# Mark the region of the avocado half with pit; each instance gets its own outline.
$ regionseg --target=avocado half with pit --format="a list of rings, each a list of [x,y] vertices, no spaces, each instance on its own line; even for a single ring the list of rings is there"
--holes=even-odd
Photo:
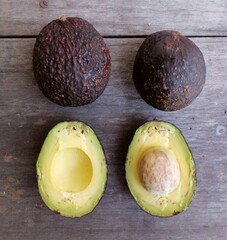
[[[170,123],[159,121],[152,121],[146,123],[138,128],[133,138],[128,150],[126,164],[126,179],[131,193],[140,207],[145,211],[152,215],[162,217],[169,217],[177,214],[183,211],[188,207],[192,200],[196,190],[195,165],[192,154],[183,136],[178,128]]]
[[[91,212],[95,208],[103,194],[105,188],[107,177],[107,169],[104,152],[100,143],[94,131],[84,123],[75,121],[76,122],[63,122],[56,125],[48,134],[43,145],[36,164],[39,191],[42,198],[48,208],[66,217],[80,217]]]
[[[166,31],[168,30],[154,33],[148,36],[144,41],[140,47],[135,58],[133,73],[134,84],[138,92],[145,102],[158,109],[166,111],[175,111],[184,108],[193,102],[201,92],[205,83],[206,69],[204,58],[202,53],[196,44],[190,39],[175,31]]]
[[[76,107],[88,104],[96,100],[103,92],[108,82],[111,70],[111,60],[109,50],[100,34],[93,26],[93,25],[84,19],[76,17],[67,17],[63,16],[59,19],[54,20],[46,25],[40,32],[36,39],[33,54],[33,65],[34,75],[39,87],[43,94],[53,102],[59,105],[64,106]]]

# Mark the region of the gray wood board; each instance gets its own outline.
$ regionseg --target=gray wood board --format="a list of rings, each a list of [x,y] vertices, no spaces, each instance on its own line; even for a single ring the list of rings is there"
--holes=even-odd
[[[0,35],[4,36],[11,35],[37,35],[41,29],[49,22],[63,15],[70,16],[76,16],[84,18],[92,23],[102,35],[114,36],[123,35],[146,35],[156,31],[167,29],[177,30],[187,35],[202,36],[207,35],[212,36],[219,35],[227,35],[227,1],[219,0],[210,1],[202,0],[198,1],[196,0],[184,1],[180,0],[168,1],[152,0],[139,1],[135,0],[129,1],[123,1],[119,0],[111,1],[105,1],[97,0],[93,1],[57,0],[37,0],[33,1],[25,0],[21,0],[18,4],[18,0],[0,0]]]
[[[32,66],[32,54],[34,39],[0,39],[0,46],[0,137],[0,229],[1,239],[19,240],[30,239],[100,239],[145,239],[226,239],[227,231],[227,162],[226,158],[227,140],[227,69],[227,38],[193,38],[204,54],[207,66],[207,79],[205,87],[199,97],[188,107],[176,112],[164,112],[156,110],[145,103],[139,96],[132,83],[132,71],[135,54],[143,39],[104,39],[110,48],[112,59],[112,74],[108,85],[103,94],[92,104],[76,108],[64,108],[50,102],[40,91],[33,77]],[[48,131],[57,123],[65,120],[80,120],[86,122],[95,130],[103,145],[107,157],[108,169],[108,181],[106,190],[100,203],[92,213],[82,218],[76,219],[70,219],[62,217],[48,210],[41,200],[37,189],[35,165],[40,149]],[[188,210],[181,214],[167,219],[153,217],[140,210],[128,190],[124,175],[124,165],[128,146],[137,127],[154,118],[172,122],[181,129],[193,153],[197,168],[197,193]]]

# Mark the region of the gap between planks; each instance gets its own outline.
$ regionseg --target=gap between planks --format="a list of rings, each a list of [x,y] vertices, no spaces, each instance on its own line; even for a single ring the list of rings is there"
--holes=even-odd
[[[101,37],[106,38],[113,38],[111,39],[117,38],[121,39],[126,38],[145,38],[150,35],[115,35],[104,35]],[[0,36],[0,39],[24,39],[35,38],[38,36],[36,35],[6,35],[4,36]],[[186,37],[191,38],[227,38],[227,35],[195,35],[186,35]]]

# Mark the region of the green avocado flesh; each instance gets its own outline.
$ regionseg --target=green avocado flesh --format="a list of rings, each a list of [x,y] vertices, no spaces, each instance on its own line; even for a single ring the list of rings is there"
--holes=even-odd
[[[45,203],[51,210],[60,214],[66,217],[80,217],[91,212],[95,208],[103,194],[105,188],[107,177],[107,170],[104,152],[100,143],[96,135],[92,129],[84,123],[74,121],[76,122],[63,122],[56,125],[49,133],[43,145],[37,161],[36,169],[37,169],[38,186],[41,197]]]
[[[126,179],[131,193],[138,204],[143,210],[152,215],[162,217],[167,217],[175,215],[185,210],[191,202],[195,192],[196,187],[195,172],[195,166],[192,154],[184,138],[179,129],[170,123],[158,121],[152,121],[146,123],[138,128],[133,138],[128,150],[126,164]]]

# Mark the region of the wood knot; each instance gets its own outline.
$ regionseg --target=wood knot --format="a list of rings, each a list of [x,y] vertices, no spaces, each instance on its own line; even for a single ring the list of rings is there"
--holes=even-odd
[[[48,6],[48,2],[46,0],[42,0],[39,2],[39,6],[42,8],[47,8]]]

